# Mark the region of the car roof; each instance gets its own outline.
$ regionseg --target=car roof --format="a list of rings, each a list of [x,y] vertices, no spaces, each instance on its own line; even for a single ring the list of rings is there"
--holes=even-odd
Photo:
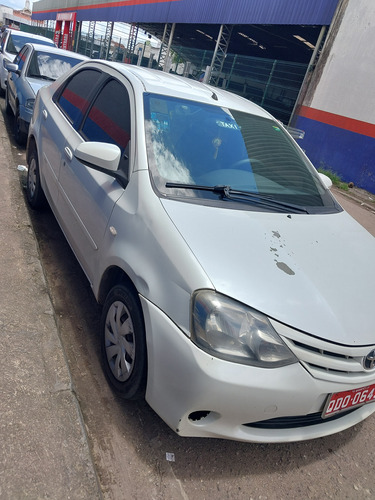
[[[58,55],[62,55],[78,59],[83,61],[84,60],[89,60],[90,58],[84,55],[78,53],[63,49],[57,48],[56,46],[52,46],[41,44],[29,42],[24,45],[27,46],[31,47],[36,51],[41,51],[49,53]]]
[[[269,113],[259,106],[242,97],[222,89],[200,82],[177,75],[164,72],[159,70],[132,65],[128,64],[101,60],[91,60],[92,63],[100,64],[114,68],[132,81],[137,80],[143,85],[145,92],[155,93],[193,100],[209,104],[240,110],[267,118],[273,118]],[[84,64],[91,64],[89,62]]]
[[[6,32],[7,31],[10,31],[8,32],[16,34],[19,36],[23,38],[31,38],[36,40],[40,40],[47,41],[51,42],[51,45],[55,45],[54,44],[53,40],[43,36],[31,33],[21,31],[13,29],[7,28]]]

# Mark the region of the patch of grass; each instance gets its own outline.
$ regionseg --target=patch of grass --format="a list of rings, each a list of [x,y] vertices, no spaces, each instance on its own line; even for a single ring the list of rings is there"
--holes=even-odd
[[[343,190],[348,191],[349,189],[348,183],[342,181],[340,176],[331,170],[320,168],[319,167],[318,172],[323,174],[330,178],[334,186],[335,186]]]

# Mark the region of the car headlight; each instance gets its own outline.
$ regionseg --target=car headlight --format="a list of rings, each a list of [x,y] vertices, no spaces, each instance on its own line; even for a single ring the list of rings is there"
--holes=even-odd
[[[27,99],[25,103],[25,107],[32,110],[34,106],[35,100],[36,99]]]
[[[194,294],[192,302],[192,341],[203,350],[216,357],[233,362],[266,368],[275,368],[295,363],[299,361],[286,345],[274,329],[266,316],[234,300],[210,290],[200,290]]]

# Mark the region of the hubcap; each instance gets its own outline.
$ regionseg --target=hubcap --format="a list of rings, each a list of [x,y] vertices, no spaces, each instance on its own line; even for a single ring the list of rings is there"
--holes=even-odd
[[[134,368],[135,354],[135,340],[133,323],[128,308],[120,301],[115,301],[110,307],[106,316],[105,329],[105,345],[107,360],[112,373],[117,380],[121,382],[128,380]]]
[[[35,194],[37,178],[36,177],[36,162],[34,158],[33,158],[30,163],[28,173],[28,187],[31,198],[33,198]]]

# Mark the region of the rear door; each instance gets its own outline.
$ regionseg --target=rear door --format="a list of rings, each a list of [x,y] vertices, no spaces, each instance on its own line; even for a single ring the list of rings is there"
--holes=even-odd
[[[41,108],[38,112],[41,116],[41,127],[40,134],[42,138],[40,146],[40,159],[44,182],[43,188],[50,204],[55,213],[59,194],[58,179],[61,165],[64,158],[64,149],[67,137],[75,133],[75,129],[81,125],[85,113],[89,106],[90,98],[95,92],[102,77],[102,72],[92,69],[86,69],[73,75],[53,99],[45,91],[40,104]],[[59,220],[58,213],[56,215]]]

